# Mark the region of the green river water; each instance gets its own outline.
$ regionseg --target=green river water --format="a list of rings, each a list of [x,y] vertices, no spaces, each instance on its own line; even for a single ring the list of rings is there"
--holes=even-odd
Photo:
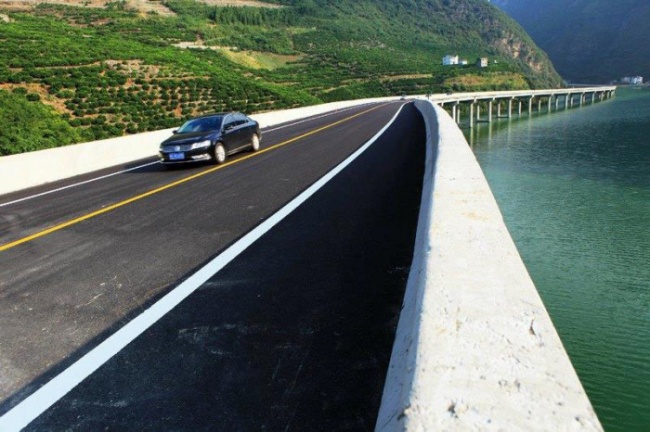
[[[650,431],[650,90],[619,89],[614,99],[579,108],[529,116],[479,125],[466,135],[484,171],[512,235],[599,418],[606,431]]]

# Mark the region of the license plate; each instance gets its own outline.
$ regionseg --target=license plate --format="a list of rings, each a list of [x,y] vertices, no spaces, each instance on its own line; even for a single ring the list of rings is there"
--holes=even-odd
[[[178,153],[170,153],[169,156],[169,160],[183,160],[185,157],[184,153],[182,152]]]

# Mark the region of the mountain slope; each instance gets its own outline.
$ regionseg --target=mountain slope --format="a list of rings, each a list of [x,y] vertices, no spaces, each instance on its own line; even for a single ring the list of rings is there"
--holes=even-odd
[[[164,0],[153,7],[148,0],[52,0],[34,7],[35,0],[0,0],[0,95],[0,104],[45,104],[54,124],[61,120],[75,128],[77,140],[88,140],[175,126],[189,116],[221,110],[239,110],[251,113],[342,99],[458,90],[502,89],[557,86],[561,81],[545,55],[510,17],[483,0],[294,0],[226,2],[247,7],[222,7],[223,0]],[[469,67],[442,67],[441,56],[454,53],[470,61]],[[39,139],[48,131],[32,128],[22,131],[28,142],[56,144],[57,140]],[[0,155],[27,150],[0,134]],[[477,57],[489,57],[493,62],[484,70],[472,65]]]
[[[619,79],[624,76],[639,75],[650,78],[650,3],[646,0],[575,0],[568,2],[564,0],[492,0],[492,3],[503,9],[521,24],[538,44],[549,54],[560,74],[572,82],[589,83],[601,83]]]

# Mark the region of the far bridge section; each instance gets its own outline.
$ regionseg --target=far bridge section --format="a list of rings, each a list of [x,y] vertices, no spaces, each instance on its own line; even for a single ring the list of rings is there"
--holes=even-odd
[[[483,122],[490,123],[496,118],[511,118],[515,116],[530,115],[534,112],[550,112],[554,110],[567,109],[601,101],[614,97],[616,89],[615,85],[596,87],[519,91],[479,92],[475,93],[443,94],[434,95],[429,98],[432,102],[439,105],[447,110],[458,125],[472,128],[476,123]]]

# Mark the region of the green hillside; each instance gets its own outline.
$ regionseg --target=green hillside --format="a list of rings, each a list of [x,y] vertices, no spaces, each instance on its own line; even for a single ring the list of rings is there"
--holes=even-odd
[[[512,19],[483,0],[331,0],[281,0],[265,3],[272,7],[220,7],[190,0],[169,0],[155,3],[156,11],[143,12],[127,2],[98,3],[80,0],[78,6],[42,4],[30,10],[5,6],[0,15],[0,115],[5,121],[10,111],[32,106],[44,121],[30,127],[21,122],[16,133],[33,146],[18,145],[16,139],[0,131],[0,156],[69,142],[52,138],[49,124],[70,126],[72,142],[91,140],[176,126],[185,118],[207,112],[235,110],[253,113],[344,99],[433,92],[558,86],[560,81],[548,59]],[[443,67],[440,59],[446,54],[457,54],[471,62],[469,66]],[[490,66],[482,71],[473,65],[477,57],[490,57]]]
[[[518,21],[541,47],[548,53],[557,69],[566,79],[578,83],[607,83],[625,76],[633,76],[638,75],[650,77],[650,4],[647,0],[577,0],[569,2],[562,0],[491,0]]]

